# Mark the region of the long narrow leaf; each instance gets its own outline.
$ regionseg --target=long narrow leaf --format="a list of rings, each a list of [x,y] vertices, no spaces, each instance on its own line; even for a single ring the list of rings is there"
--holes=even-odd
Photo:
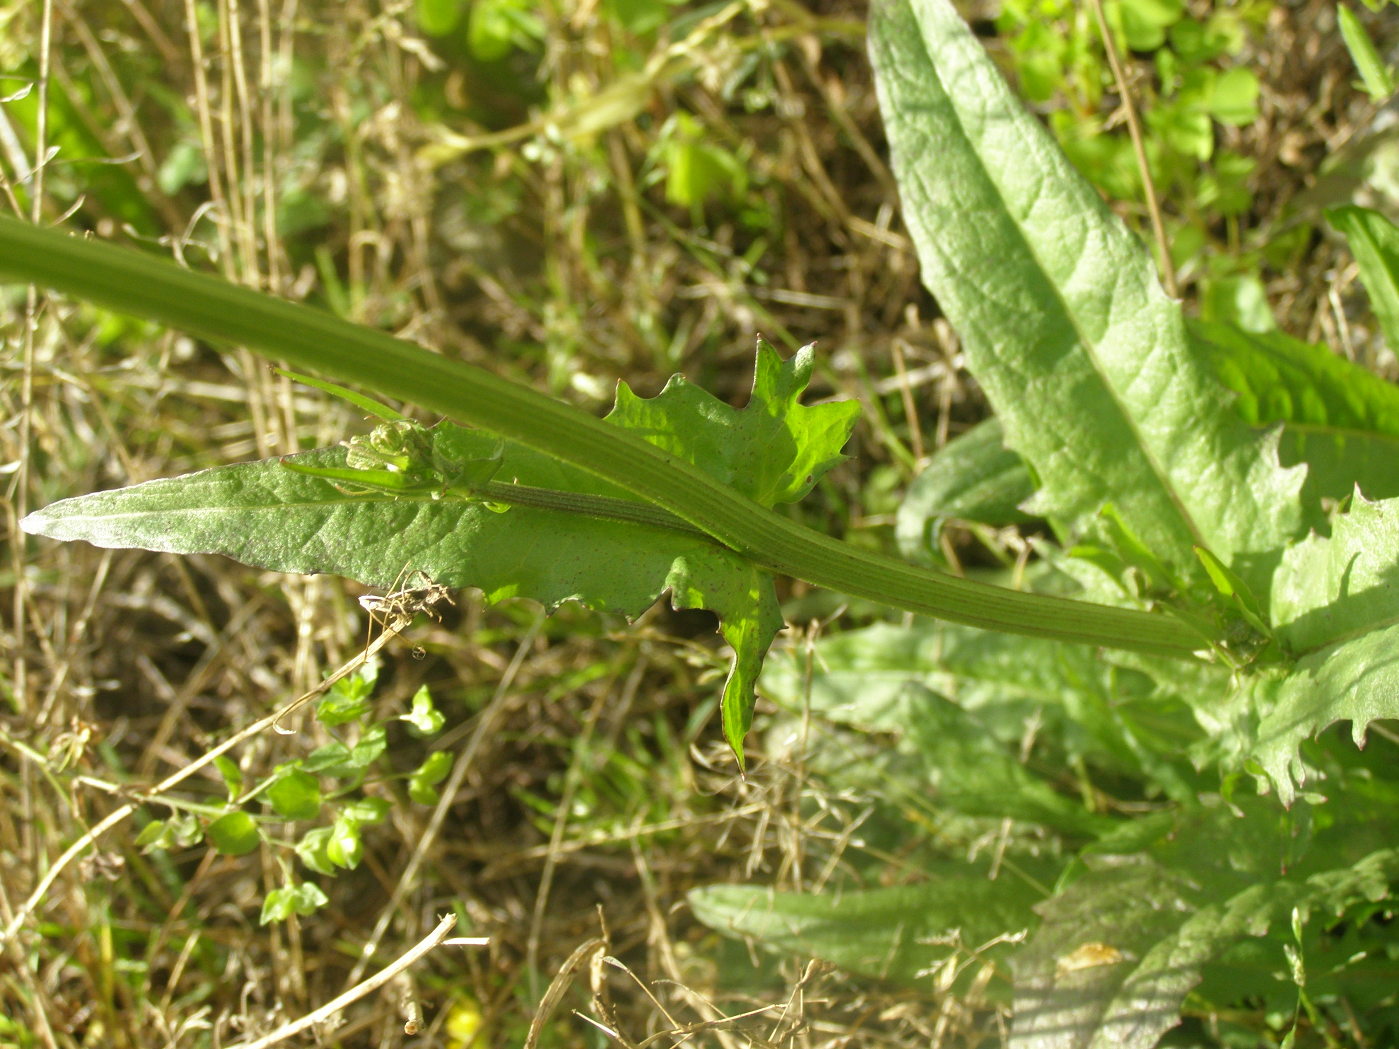
[[[1165,563],[1185,577],[1199,572],[1192,546],[1206,546],[1241,573],[1259,593],[1266,592],[1269,556],[1300,530],[1298,494],[1303,472],[1280,469],[1273,442],[1250,432],[1223,410],[1223,393],[1190,353],[1180,307],[1163,293],[1145,249],[1107,209],[1038,123],[1021,106],[948,0],[886,0],[876,5],[869,39],[907,221],[919,251],[924,281],[961,337],[969,363],[1004,425],[1008,444],[1031,464],[1042,488],[1033,508],[1075,535],[1091,531],[1102,505],[1111,501],[1130,530]]]
[[[1357,206],[1348,205],[1328,210],[1325,215],[1330,224],[1345,235],[1359,267],[1361,278],[1370,297],[1373,309],[1391,349],[1399,348],[1399,227],[1378,212]]]

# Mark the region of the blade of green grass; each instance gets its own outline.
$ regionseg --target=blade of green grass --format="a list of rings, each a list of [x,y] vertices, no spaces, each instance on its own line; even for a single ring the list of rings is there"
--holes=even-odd
[[[1370,297],[1372,306],[1391,350],[1399,349],[1399,230],[1392,221],[1374,210],[1351,205],[1345,205],[1327,210],[1326,218],[1333,227],[1345,235],[1360,270],[1361,279]]]
[[[1341,4],[1337,6],[1337,18],[1344,42],[1361,77],[1361,82],[1372,101],[1381,102],[1393,95],[1395,91],[1394,79],[1360,20],[1348,6]]]

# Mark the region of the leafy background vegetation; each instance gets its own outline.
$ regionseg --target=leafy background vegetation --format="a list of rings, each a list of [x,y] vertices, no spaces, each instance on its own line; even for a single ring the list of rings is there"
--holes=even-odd
[[[830,533],[893,549],[895,512],[927,456],[986,413],[927,294],[901,223],[864,49],[864,11],[851,5],[422,3],[298,8],[289,22],[268,8],[229,5],[11,5],[1,46],[18,96],[5,103],[7,194],[14,210],[173,250],[194,265],[416,340],[603,411],[619,378],[650,394],[677,370],[733,402],[748,388],[755,331],[786,347],[820,340],[817,396],[855,397],[864,407],[852,461],[828,476],[800,511]],[[399,1044],[404,994],[424,1005],[426,1037],[448,1046],[523,1042],[535,1016],[549,1045],[604,1042],[566,1007],[590,1008],[584,973],[551,1019],[538,1010],[543,990],[605,917],[613,954],[637,976],[609,970],[595,1014],[634,1041],[689,1025],[722,1044],[999,1044],[1002,1002],[977,964],[953,972],[915,949],[854,974],[747,950],[700,923],[683,903],[688,889],[740,881],[811,891],[839,885],[889,886],[893,911],[911,906],[897,891],[956,856],[1024,854],[1023,828],[969,810],[986,791],[1014,783],[1022,817],[1086,835],[1095,816],[1063,797],[1090,788],[1081,745],[1026,756],[1070,763],[1051,793],[954,730],[904,739],[865,687],[858,711],[812,695],[809,639],[872,623],[876,613],[794,585],[783,590],[792,655],[775,667],[742,779],[719,736],[713,698],[726,661],[706,616],[653,609],[635,625],[566,607],[550,618],[526,604],[485,607],[469,593],[381,652],[376,670],[347,678],[295,735],[260,734],[183,792],[165,795],[62,874],[40,902],[0,981],[0,1045],[205,1044],[304,1013],[412,943],[444,912],[491,944],[432,956],[405,985],[358,1005],[332,1044]],[[150,784],[341,665],[364,646],[368,623],[343,583],[258,574],[216,558],[175,559],[20,539],[17,518],[64,495],[324,444],[364,428],[357,412],[277,376],[256,361],[72,303],[5,292],[32,327],[31,365],[6,375],[12,652],[0,738],[0,906],[7,925],[71,839],[122,803],[124,784]],[[1180,288],[1204,316],[1325,341],[1383,372],[1393,369],[1319,215],[1331,203],[1390,204],[1386,134],[1329,4],[1155,2],[1108,5],[1121,31]],[[1071,4],[1011,2],[966,14],[1075,160],[1147,238],[1152,233],[1112,77],[1089,13]],[[1014,565],[1028,551],[1023,530],[950,527],[922,554],[954,563]],[[1281,1036],[1288,1006],[1259,994],[1253,1015],[1196,1017],[1199,1038]],[[920,786],[941,769],[962,803],[934,806]],[[1383,55],[1393,17],[1356,9]],[[1036,680],[988,735],[1033,714]],[[1312,1016],[1316,1045],[1351,1033]],[[228,797],[250,799],[243,818],[215,817]],[[996,899],[973,901],[993,929]],[[48,66],[48,93],[23,90]]]

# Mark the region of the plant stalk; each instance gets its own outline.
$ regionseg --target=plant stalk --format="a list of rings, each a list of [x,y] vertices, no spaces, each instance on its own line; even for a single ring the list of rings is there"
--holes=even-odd
[[[671,513],[766,570],[893,607],[990,630],[1188,658],[1208,645],[1207,639],[1172,617],[1004,589],[917,567],[850,545],[791,521],[733,491],[692,464],[584,412],[487,371],[313,309],[182,268],[156,256],[0,217],[0,280],[34,283],[118,312],[154,320],[221,344],[245,346],[266,356],[392,397],[489,431],[594,474]]]

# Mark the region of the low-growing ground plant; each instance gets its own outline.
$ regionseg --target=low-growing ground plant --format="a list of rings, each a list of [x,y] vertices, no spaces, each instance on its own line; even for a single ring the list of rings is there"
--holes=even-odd
[[[1245,250],[1218,250],[1222,234],[1238,238],[1237,221],[1253,204],[1250,182],[1258,162],[1227,142],[1227,132],[1253,124],[1259,116],[1260,77],[1237,57],[1264,28],[1273,6],[1268,0],[1191,9],[1181,0],[1112,0],[1081,4],[1010,0],[995,17],[1022,96],[1032,105],[1049,106],[1048,124],[1076,167],[1113,200],[1138,206],[1141,230],[1149,230],[1148,211],[1155,211],[1170,281],[1180,277],[1197,287],[1204,314],[1259,325],[1261,243],[1251,242]],[[1129,85],[1119,81],[1123,55],[1134,55],[1143,74]],[[1116,96],[1116,105],[1105,105],[1105,96]]]
[[[1399,393],[1322,346],[1192,319],[1162,291],[1149,256],[1007,88],[973,36],[944,0],[886,0],[871,18],[871,48],[904,211],[932,291],[996,415],[937,454],[899,510],[905,562],[825,536],[772,509],[804,498],[839,462],[859,408],[847,401],[802,405],[818,352],[758,346],[751,400],[739,411],[679,377],[651,399],[622,386],[605,421],[483,371],[353,324],[142,255],[8,220],[0,221],[0,273],[333,377],[312,381],[378,420],[339,444],[58,501],[24,518],[30,534],[179,553],[214,552],[287,573],[333,572],[391,591],[376,611],[396,621],[436,588],[478,587],[490,601],[516,596],[638,615],[665,593],[676,608],[713,611],[733,654],[720,702],[724,734],[741,769],[758,690],[781,703],[803,727],[822,716],[809,763],[826,777],[867,786],[877,801],[862,830],[873,857],[827,873],[820,892],[777,895],[764,886],[717,886],[691,894],[693,908],[712,927],[888,980],[930,983],[1012,1011],[1012,1046],[1152,1046],[1186,1018],[1185,1045],[1382,1041],[1398,1029],[1389,903],[1399,865],[1387,720],[1399,715],[1394,582]],[[378,787],[433,805],[449,762],[417,736],[412,762],[384,763],[396,718],[427,739],[442,728],[428,691],[389,717],[369,703],[373,677],[348,671],[315,708],[333,742],[248,783],[225,761],[226,805],[182,805],[141,831],[156,852],[203,837],[224,855],[269,847],[284,876],[263,898],[263,921],[293,922],[324,898],[291,858],[319,876],[357,866],[361,829],[388,814]],[[782,575],[932,618],[831,635],[762,666],[782,622],[774,581]],[[989,526],[1042,521],[1030,566],[976,580],[948,573],[939,534],[948,518]],[[1354,251],[1391,346],[1399,343],[1399,231],[1378,213],[1346,207],[1330,215]],[[469,37],[474,48],[529,44],[524,9],[493,3],[498,32]],[[382,402],[394,398],[445,418],[422,424]],[[777,754],[790,723],[768,727]]]

